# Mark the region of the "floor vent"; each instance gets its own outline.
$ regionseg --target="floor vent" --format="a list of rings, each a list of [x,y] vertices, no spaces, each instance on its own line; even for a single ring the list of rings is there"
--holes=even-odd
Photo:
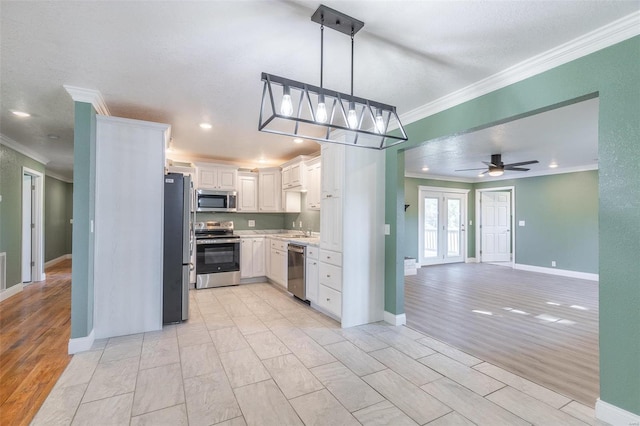
[[[0,254],[0,291],[2,291],[6,290],[6,253],[4,252]]]

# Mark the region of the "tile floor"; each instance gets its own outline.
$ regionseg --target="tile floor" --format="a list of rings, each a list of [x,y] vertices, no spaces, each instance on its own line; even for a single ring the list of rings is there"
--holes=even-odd
[[[347,329],[268,284],[251,285],[192,291],[190,319],[187,323],[165,327],[160,331],[98,341],[90,351],[75,355],[33,421],[34,425],[248,425],[449,425],[602,425],[594,417],[594,410],[406,327],[378,323]]]

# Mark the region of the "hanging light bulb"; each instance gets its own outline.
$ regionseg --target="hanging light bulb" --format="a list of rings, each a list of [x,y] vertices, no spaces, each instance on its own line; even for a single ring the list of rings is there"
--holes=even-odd
[[[326,122],[328,117],[326,108],[325,99],[323,94],[319,94],[318,97],[318,105],[316,115],[316,121],[320,123],[324,123]]]
[[[378,133],[383,134],[385,130],[385,126],[384,119],[382,115],[382,111],[379,107],[376,112],[375,125],[378,132]]]
[[[282,113],[280,114],[287,116],[291,116],[293,112],[293,107],[290,92],[290,88],[287,86],[283,86],[283,94],[280,112]]]
[[[358,124],[358,120],[355,108],[355,102],[351,101],[353,102],[349,102],[349,108],[347,117],[347,121],[350,128],[354,129],[356,128]]]

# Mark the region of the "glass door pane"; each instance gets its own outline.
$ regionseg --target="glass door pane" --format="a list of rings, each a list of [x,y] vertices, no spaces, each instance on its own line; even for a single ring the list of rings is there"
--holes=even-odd
[[[424,200],[424,252],[423,254],[424,258],[434,258],[438,256],[438,241],[439,213],[439,198],[425,197]]]
[[[447,249],[447,257],[456,257],[461,255],[460,245],[461,235],[460,229],[461,219],[461,200],[457,199],[447,198],[447,235],[446,239]]]

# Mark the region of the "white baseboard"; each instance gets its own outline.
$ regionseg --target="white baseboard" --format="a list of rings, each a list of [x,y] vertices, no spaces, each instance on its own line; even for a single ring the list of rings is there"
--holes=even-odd
[[[603,401],[598,398],[595,406],[596,418],[612,425],[613,426],[619,426],[640,425],[640,416]]]
[[[66,254],[51,260],[47,262],[45,262],[44,267],[47,268],[67,259],[71,259],[72,257],[72,255],[70,254]]]
[[[84,337],[70,339],[68,345],[68,353],[73,354],[91,349],[95,339],[94,330],[92,329],[88,336]]]
[[[514,269],[548,274],[562,276],[587,280],[594,281],[599,281],[599,274],[588,273],[552,268],[543,267],[521,264],[514,264]]]
[[[465,263],[478,263],[477,259],[474,257],[468,257],[467,259],[466,257]]]
[[[19,283],[15,285],[10,287],[5,290],[0,292],[0,302],[5,300],[19,293],[23,290],[23,286],[24,287],[22,283]]]
[[[384,313],[384,321],[395,326],[404,325],[406,324],[406,314],[402,314],[396,315],[386,311]]]

